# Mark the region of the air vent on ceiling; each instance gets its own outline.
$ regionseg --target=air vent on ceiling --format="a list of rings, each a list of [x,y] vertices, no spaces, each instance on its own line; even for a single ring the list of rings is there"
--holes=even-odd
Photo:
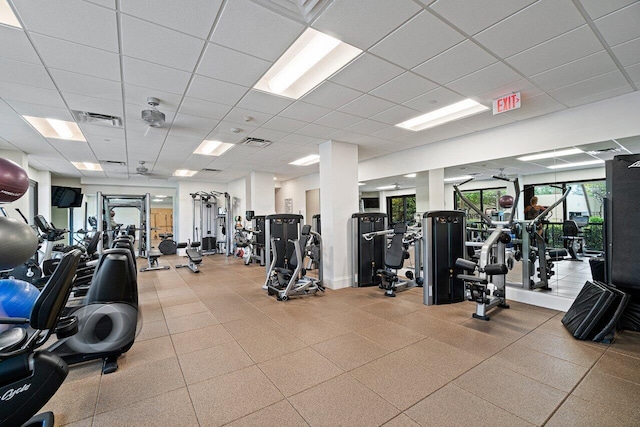
[[[80,123],[102,125],[116,127],[122,127],[122,120],[120,117],[114,116],[98,113],[88,112],[76,110],[72,110],[72,113],[76,121],[76,122]]]
[[[215,173],[223,171],[219,169],[207,168],[203,168],[202,171],[204,172],[208,172]]]
[[[100,160],[99,163],[104,164],[116,165],[121,166],[126,166],[126,162],[121,161],[107,160]]]
[[[595,150],[586,152],[591,155],[595,155],[599,154],[606,153],[623,152],[621,151],[623,150],[617,147],[612,147],[608,148],[599,149]]]
[[[253,0],[254,2],[277,12],[283,13],[294,19],[308,24],[321,12],[330,1],[331,0]]]
[[[250,137],[246,137],[240,144],[240,145],[249,146],[253,147],[264,148],[270,145],[273,142],[263,139]]]

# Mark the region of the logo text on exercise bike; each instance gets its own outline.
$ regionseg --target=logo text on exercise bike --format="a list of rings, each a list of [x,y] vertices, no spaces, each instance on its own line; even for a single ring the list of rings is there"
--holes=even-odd
[[[5,392],[0,399],[0,400],[5,401],[6,401],[10,400],[18,394],[19,394],[26,391],[30,388],[31,384],[30,382],[29,384],[25,384],[18,388],[14,389],[10,389]]]

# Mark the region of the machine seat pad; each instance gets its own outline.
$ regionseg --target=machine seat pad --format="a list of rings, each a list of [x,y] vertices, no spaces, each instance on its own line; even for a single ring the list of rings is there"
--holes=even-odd
[[[459,274],[458,273],[457,278],[467,282],[473,282],[481,284],[488,284],[488,280],[487,279],[483,279],[477,276],[463,274]]]
[[[191,261],[195,264],[200,264],[202,261],[202,257],[198,252],[197,250],[187,249],[186,250],[187,255]]]
[[[162,254],[159,250],[154,248],[149,251],[149,257],[156,258],[162,256]]]
[[[379,275],[384,276],[384,278],[390,281],[396,280],[398,276],[397,275],[396,273],[383,269],[379,269],[375,272]]]
[[[555,249],[549,251],[549,256],[551,260],[556,261],[564,259],[564,257],[568,256],[568,253],[566,249]]]
[[[290,275],[294,273],[293,272],[292,270],[280,267],[273,268],[275,272],[286,275]]]
[[[26,342],[28,336],[25,328],[16,327],[0,333],[0,353],[5,352],[9,352],[19,348]]]

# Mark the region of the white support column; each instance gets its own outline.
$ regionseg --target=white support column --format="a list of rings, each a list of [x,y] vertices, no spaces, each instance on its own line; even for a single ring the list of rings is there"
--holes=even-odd
[[[429,210],[442,210],[446,209],[448,210],[453,209],[453,206],[445,206],[444,183],[444,168],[435,169],[429,170],[428,185]]]
[[[352,284],[349,247],[349,227],[352,213],[358,212],[358,145],[333,141],[328,141],[319,145],[320,161],[320,190],[322,235],[323,247],[322,256],[324,283],[327,287],[334,289],[348,287]]]
[[[429,207],[429,172],[427,171],[416,173],[416,211],[422,214],[430,210]]]
[[[274,174],[272,173],[258,172],[251,172],[250,187],[250,194],[248,197],[247,209],[255,211],[255,215],[267,215],[275,213],[275,191]]]

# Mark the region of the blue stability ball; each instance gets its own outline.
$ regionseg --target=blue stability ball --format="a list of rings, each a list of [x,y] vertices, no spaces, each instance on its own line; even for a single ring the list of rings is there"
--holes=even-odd
[[[14,279],[0,279],[0,312],[4,313],[7,317],[16,317],[29,318],[32,309],[40,293],[37,287],[28,282]]]
[[[6,270],[14,268],[27,261],[36,251],[38,243],[38,239],[34,230],[27,224],[12,218],[4,217],[0,217],[0,270]]]

